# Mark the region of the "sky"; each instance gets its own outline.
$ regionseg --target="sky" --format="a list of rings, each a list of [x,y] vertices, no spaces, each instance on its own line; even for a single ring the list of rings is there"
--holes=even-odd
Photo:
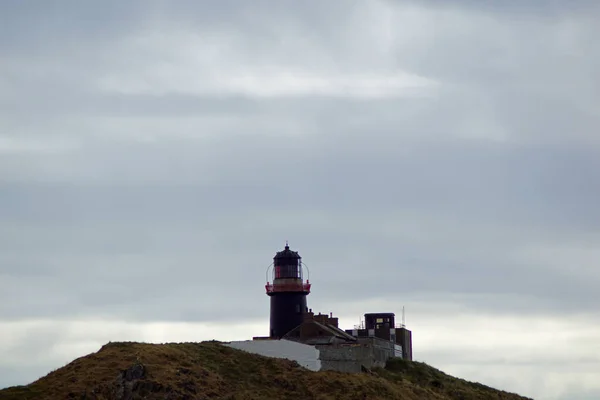
[[[264,289],[266,268],[288,239],[310,269],[309,308],[339,316],[341,326],[351,330],[365,312],[406,312],[406,324],[412,330],[414,358],[466,379],[543,400],[600,399],[600,209],[600,78],[599,3],[595,1],[354,0],[190,1],[145,0],[89,2],[60,0],[51,2],[0,1],[0,387],[28,383],[111,341],[179,342],[209,340],[241,340],[268,334],[269,301]]]

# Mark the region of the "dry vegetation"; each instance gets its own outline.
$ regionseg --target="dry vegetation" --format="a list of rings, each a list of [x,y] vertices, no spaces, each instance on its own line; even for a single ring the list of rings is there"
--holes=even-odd
[[[516,400],[525,398],[512,394],[495,390],[483,385],[451,377],[425,364],[392,359],[386,368],[369,373],[351,374],[332,372],[311,372],[300,367],[294,362],[257,356],[227,347],[215,342],[173,344],[110,343],[102,347],[98,352],[78,359],[29,385],[0,390],[0,400],[35,399],[245,399],[292,399],[296,400],[323,399],[404,399],[408,400],[449,399],[474,400],[479,399]]]

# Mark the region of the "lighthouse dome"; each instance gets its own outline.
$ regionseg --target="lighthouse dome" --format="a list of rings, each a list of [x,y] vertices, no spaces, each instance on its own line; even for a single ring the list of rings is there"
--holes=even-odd
[[[274,265],[297,265],[301,257],[296,251],[290,250],[289,245],[286,243],[284,250],[277,252],[274,258]]]

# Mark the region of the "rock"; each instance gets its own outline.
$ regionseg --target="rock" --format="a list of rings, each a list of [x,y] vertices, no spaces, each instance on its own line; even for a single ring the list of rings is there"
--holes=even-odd
[[[131,367],[123,372],[123,376],[125,380],[129,382],[134,380],[141,379],[146,376],[145,375],[145,367],[140,363],[136,363]]]
[[[140,363],[138,362],[131,367],[125,370],[120,372],[116,379],[115,386],[116,384],[116,389],[115,398],[119,400],[133,400],[133,393],[134,384],[139,380],[145,377],[145,367]]]

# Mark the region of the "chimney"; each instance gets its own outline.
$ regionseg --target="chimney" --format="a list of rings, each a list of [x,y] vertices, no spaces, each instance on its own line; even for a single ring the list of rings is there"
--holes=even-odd
[[[310,311],[304,313],[303,320],[305,321],[309,321],[314,319],[314,314],[312,313],[312,309],[308,310]]]
[[[315,321],[322,324],[327,324],[328,322],[328,317],[326,314],[322,314],[320,311],[317,316],[316,314],[314,317],[314,319]]]

